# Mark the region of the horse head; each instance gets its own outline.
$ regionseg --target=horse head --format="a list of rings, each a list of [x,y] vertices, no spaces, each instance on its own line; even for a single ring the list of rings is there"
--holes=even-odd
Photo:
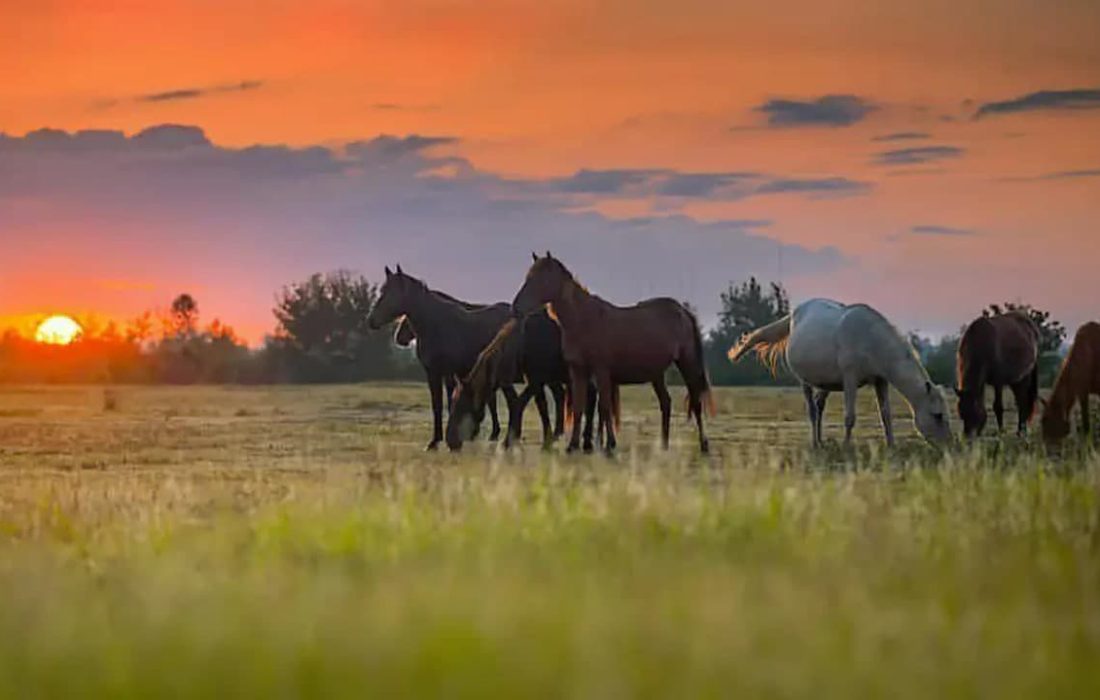
[[[517,294],[512,304],[513,313],[520,316],[525,316],[548,304],[560,299],[567,283],[572,280],[572,275],[564,265],[547,251],[545,257],[539,257],[536,253],[532,253],[533,261],[526,276],[525,282]]]
[[[936,443],[946,443],[951,441],[952,437],[946,402],[940,389],[926,380],[923,395],[916,400],[912,401],[916,426],[921,435],[931,442]]]
[[[414,293],[423,288],[423,283],[403,272],[400,265],[396,265],[396,271],[391,271],[389,267],[385,267],[385,281],[380,289],[379,296],[368,315],[367,323],[370,328],[376,330],[389,323],[398,317],[407,314]]]

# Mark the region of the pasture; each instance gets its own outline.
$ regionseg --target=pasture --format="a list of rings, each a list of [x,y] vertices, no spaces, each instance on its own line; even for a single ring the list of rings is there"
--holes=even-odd
[[[13,697],[304,696],[562,697],[701,696],[1100,697],[1100,460],[1073,446],[1057,461],[1025,442],[989,440],[945,456],[916,439],[901,400],[894,401],[900,446],[885,450],[870,389],[862,392],[856,449],[840,449],[842,402],[829,406],[826,449],[813,453],[799,390],[716,389],[718,416],[708,422],[713,454],[701,456],[676,388],[671,450],[658,449],[658,410],[649,388],[624,388],[620,452],[614,459],[540,451],[535,411],[528,410],[523,446],[507,454],[480,440],[458,454],[424,454],[430,412],[423,384],[291,388],[6,388],[0,392],[0,694]]]

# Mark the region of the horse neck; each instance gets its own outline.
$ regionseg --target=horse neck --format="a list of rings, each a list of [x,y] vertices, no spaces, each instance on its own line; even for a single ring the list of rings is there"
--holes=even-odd
[[[1082,383],[1087,384],[1088,349],[1081,346],[1082,342],[1075,342],[1058,374],[1047,405],[1063,414],[1068,414]]]
[[[927,386],[930,381],[929,375],[908,344],[899,336],[896,347],[892,349],[894,355],[883,370],[884,378],[902,394],[912,407],[921,405],[926,399],[928,393]]]
[[[582,320],[584,307],[591,303],[595,297],[572,278],[568,278],[562,285],[562,292],[558,299],[551,303],[553,313],[558,319],[563,329],[574,327]]]
[[[415,292],[406,311],[406,316],[411,320],[418,337],[418,342],[428,340],[448,330],[451,324],[447,322],[453,320],[457,315],[458,308],[452,303],[442,300],[426,288],[422,288]]]
[[[987,371],[987,358],[974,353],[960,355],[958,369],[959,391],[982,391],[986,385]]]

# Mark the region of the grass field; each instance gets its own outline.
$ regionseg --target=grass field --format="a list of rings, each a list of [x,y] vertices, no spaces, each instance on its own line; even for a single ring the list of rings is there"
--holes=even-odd
[[[6,389],[0,392],[0,695],[8,697],[310,696],[581,697],[675,696],[1100,697],[1100,460],[1075,449],[1056,460],[1018,440],[993,441],[943,456],[913,438],[908,416],[895,419],[905,437],[896,451],[884,450],[869,392],[862,410],[858,448],[810,451],[800,393],[780,390],[719,390],[710,458],[698,456],[693,427],[674,419],[672,450],[657,449],[657,408],[648,391],[625,391],[620,453],[613,459],[540,451],[532,410],[523,447],[507,454],[481,441],[459,454],[425,454],[428,392],[420,385],[236,389],[91,388]],[[830,406],[829,433],[839,437],[840,400]]]

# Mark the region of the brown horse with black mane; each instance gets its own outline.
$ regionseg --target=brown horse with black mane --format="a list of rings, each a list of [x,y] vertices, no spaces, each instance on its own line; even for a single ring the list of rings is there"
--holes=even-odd
[[[986,385],[992,386],[994,391],[993,408],[999,431],[1003,431],[1004,408],[1002,395],[1004,387],[1010,387],[1013,392],[1018,414],[1018,434],[1022,435],[1033,414],[1038,397],[1039,329],[1029,316],[1019,310],[1006,313],[978,318],[965,331],[960,341],[957,354],[957,382],[958,410],[967,438],[980,435],[988,419],[985,405]]]
[[[1070,433],[1070,414],[1075,402],[1081,407],[1081,430],[1087,437],[1090,433],[1089,394],[1100,394],[1100,323],[1091,322],[1084,325],[1078,330],[1071,348],[1059,372],[1052,392],[1044,407],[1041,423],[1044,440],[1050,443],[1059,442]]]
[[[680,303],[670,298],[649,299],[630,307],[616,306],[587,291],[561,262],[548,253],[542,259],[533,253],[534,261],[512,305],[513,311],[521,315],[529,314],[548,304],[562,329],[563,354],[570,368],[572,409],[573,416],[581,416],[586,405],[589,379],[595,378],[599,396],[599,410],[606,429],[606,450],[611,453],[616,447],[614,418],[619,418],[617,385],[651,383],[659,401],[662,417],[662,446],[668,446],[671,399],[665,381],[665,371],[672,364],[676,365],[688,389],[688,411],[696,420],[701,451],[707,452],[709,445],[703,425],[703,405],[713,413],[709,379],[704,364],[702,339],[698,323],[693,314]],[[581,420],[575,420],[569,450],[580,447]]]
[[[444,400],[443,390],[446,377],[466,376],[474,365],[480,352],[494,338],[498,331],[512,316],[507,304],[502,303],[470,310],[450,298],[446,298],[430,289],[420,280],[406,274],[398,267],[395,273],[385,269],[386,278],[378,298],[366,320],[370,328],[377,329],[405,315],[415,328],[417,337],[417,355],[427,375],[433,414],[433,434],[427,448],[433,451],[443,439],[442,409]],[[503,389],[510,408],[515,398],[515,393],[509,386]]]

